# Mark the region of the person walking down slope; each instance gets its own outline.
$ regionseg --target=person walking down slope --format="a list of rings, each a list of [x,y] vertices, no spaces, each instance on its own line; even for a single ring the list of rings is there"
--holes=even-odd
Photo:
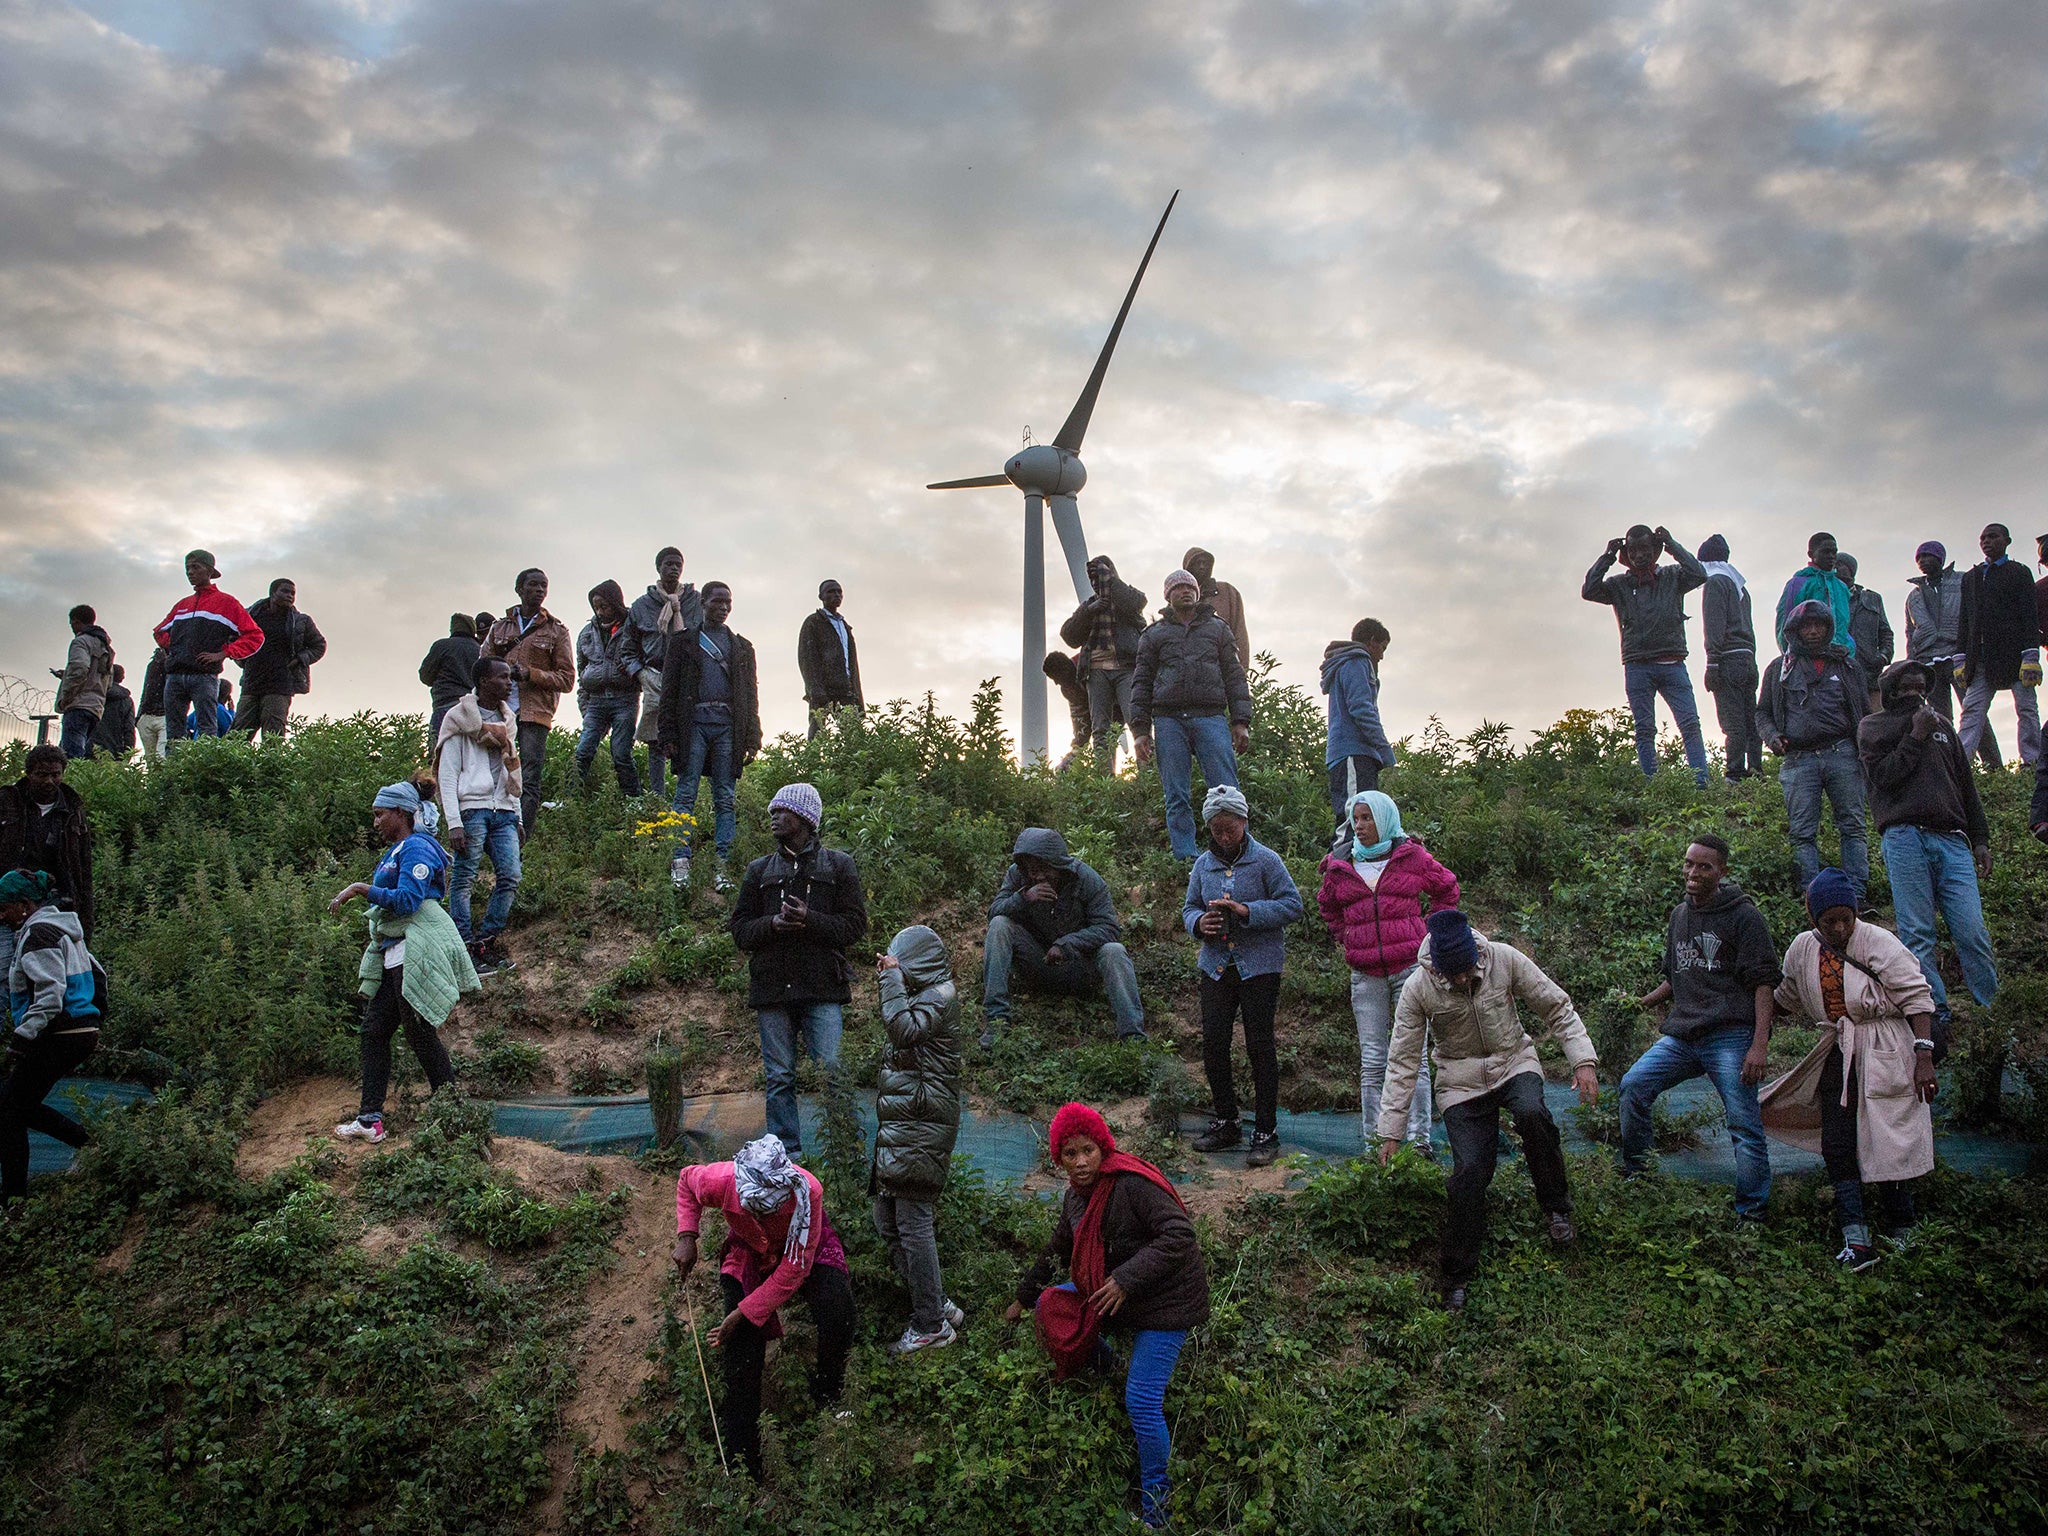
[[[507,661],[513,685],[509,701],[518,723],[518,756],[521,763],[521,817],[523,835],[531,835],[541,801],[547,742],[561,694],[576,685],[574,647],[569,629],[543,607],[550,583],[544,570],[528,567],[514,581],[519,601],[491,626],[482,644],[482,654]]]
[[[703,623],[703,600],[694,584],[681,581],[685,560],[680,550],[668,545],[654,557],[658,580],[630,605],[628,616],[634,653],[640,664],[640,717],[635,739],[648,747],[648,790],[659,797],[663,790],[667,761],[659,749],[662,672],[669,636]]]
[[[1416,969],[1418,952],[1427,933],[1424,902],[1434,909],[1455,908],[1461,898],[1458,877],[1431,856],[1420,841],[1405,834],[1396,802],[1380,791],[1361,791],[1345,806],[1349,820],[1347,847],[1324,858],[1317,904],[1327,928],[1342,949],[1351,972],[1350,994],[1358,1038],[1362,1135],[1369,1146],[1378,1134],[1395,1016],[1401,991]],[[1422,1154],[1431,1155],[1432,1089],[1427,1056],[1418,1061],[1405,1138]]]
[[[978,1043],[983,1050],[993,1049],[997,1032],[1010,1020],[1012,978],[1026,991],[1078,997],[1106,993],[1120,1040],[1144,1040],[1144,1012],[1134,967],[1121,940],[1121,929],[1107,883],[1087,863],[1071,855],[1063,837],[1051,828],[1024,828],[1015,842],[1011,861],[991,906],[984,944],[983,1006],[985,1023]]]
[[[1994,693],[2010,689],[2015,704],[2020,757],[2029,767],[2041,760],[2037,689],[2042,679],[2041,644],[2033,581],[2024,567],[2007,556],[2011,536],[2003,524],[1992,523],[1981,532],[1979,543],[1985,559],[1966,573],[1963,582],[1963,706],[1958,723],[1965,752],[1974,759],[1981,739],[1989,732],[1989,709]]]
[[[1708,765],[1695,699],[1686,666],[1685,594],[1707,583],[1705,568],[1664,529],[1636,525],[1610,543],[1588,572],[1581,589],[1584,601],[1613,606],[1619,629],[1627,698],[1633,718],[1639,765],[1645,777],[1654,776],[1657,766],[1655,702],[1661,694],[1680,732],[1688,764],[1699,787],[1705,788]],[[1659,554],[1668,550],[1677,564],[1660,567]],[[1607,574],[1618,557],[1626,568],[1619,576]]]
[[[1183,926],[1201,942],[1197,958],[1205,1072],[1212,1096],[1214,1121],[1192,1144],[1198,1152],[1220,1151],[1238,1145],[1242,1136],[1230,1056],[1234,1024],[1241,1015],[1255,1098],[1254,1131],[1247,1160],[1252,1167],[1268,1166],[1280,1155],[1277,1127],[1278,1070],[1274,1029],[1285,949],[1284,928],[1302,916],[1303,901],[1280,855],[1249,837],[1249,805],[1239,789],[1222,785],[1208,791],[1203,810],[1211,843],[1192,866],[1183,905]]]
[[[0,875],[0,927],[5,927],[11,944],[5,967],[10,1018],[4,1058],[0,1060],[0,1214],[26,1198],[30,1151],[27,1133],[33,1129],[74,1148],[86,1146],[90,1135],[76,1120],[43,1102],[58,1082],[85,1062],[96,1050],[107,1003],[107,973],[87,948],[81,916],[56,891],[56,881],[45,871],[16,869]]]
[[[587,596],[594,617],[577,636],[577,700],[583,724],[574,757],[578,782],[587,781],[600,742],[609,731],[612,764],[621,793],[630,798],[639,794],[640,786],[633,755],[640,695],[638,650],[633,646],[622,591],[616,581],[606,580],[591,589]]]
[[[1245,670],[1230,631],[1200,596],[1200,585],[1190,572],[1178,569],[1165,580],[1166,607],[1140,638],[1132,683],[1130,720],[1138,759],[1143,764],[1157,755],[1169,840],[1174,856],[1186,864],[1196,857],[1191,771],[1198,760],[1207,786],[1238,785],[1237,753],[1248,748],[1252,705]]]
[[[1326,647],[1321,668],[1321,689],[1329,697],[1326,761],[1338,847],[1349,840],[1349,805],[1360,791],[1377,789],[1380,774],[1394,765],[1395,755],[1386,735],[1379,708],[1380,667],[1390,643],[1390,630],[1376,618],[1365,618],[1354,625],[1349,641],[1333,641]]]
[[[1881,1257],[1872,1239],[1867,1203],[1876,1203],[1884,1236],[1897,1248],[1908,1243],[1916,1213],[1910,1182],[1934,1169],[1931,1105],[1937,1090],[1932,1000],[1917,962],[1897,937],[1857,916],[1858,891],[1843,871],[1828,868],[1808,886],[1806,904],[1813,927],[1795,937],[1783,961],[1784,978],[1774,998],[1780,1010],[1809,1018],[1820,1026],[1820,1038],[1802,1062],[1765,1087],[1760,1100],[1765,1128],[1790,1144],[1823,1157],[1844,1242],[1836,1263],[1853,1273],[1868,1270]]]
[[[1241,662],[1249,672],[1256,657],[1250,646],[1243,597],[1233,584],[1213,578],[1215,558],[1209,551],[1196,547],[1186,551],[1181,565],[1199,582],[1202,600],[1213,608],[1217,616],[1231,631]]]
[[[1861,895],[1868,883],[1864,779],[1856,748],[1858,729],[1867,708],[1862,672],[1844,647],[1834,643],[1834,614],[1818,600],[1801,604],[1790,616],[1791,649],[1766,667],[1758,701],[1759,721],[1770,749],[1781,756],[1779,775],[1802,890],[1821,868],[1818,841],[1823,793],[1830,803],[1841,848],[1841,862]]]
[[[1750,595],[1744,577],[1729,561],[1729,547],[1724,537],[1716,533],[1701,545],[1696,556],[1709,577],[1702,591],[1704,649],[1707,661],[1703,683],[1715,702],[1717,717],[1724,739],[1725,777],[1732,783],[1761,773],[1763,752],[1756,714],[1756,696],[1760,677]]]
[[[1945,547],[1936,540],[1921,543],[1914,557],[1921,574],[1911,579],[1904,611],[1907,657],[1924,665],[1928,678],[1927,700],[1932,708],[1952,721],[1957,718],[1952,698],[1953,681],[1962,664],[1962,574],[1946,561]]]
[[[1882,678],[1883,712],[1866,717],[1859,726],[1858,752],[1871,787],[1871,814],[1879,834],[1894,904],[1898,934],[1915,956],[1930,990],[1937,1018],[1945,1025],[1951,1014],[1938,962],[1936,931],[1937,912],[1947,923],[1972,995],[1979,1006],[1988,1006],[1997,995],[1998,979],[1980,897],[1979,879],[1990,877],[1992,862],[1985,813],[1956,728],[1926,704],[1927,668],[1909,659],[1894,665]]]
[[[437,1032],[462,996],[479,990],[480,983],[460,933],[440,903],[448,891],[448,857],[438,841],[416,827],[428,804],[411,781],[403,781],[382,787],[374,796],[371,814],[374,831],[387,848],[370,881],[349,884],[332,899],[329,910],[336,913],[359,897],[369,905],[368,940],[359,965],[359,992],[366,1000],[360,1034],[362,1082],[359,1115],[335,1127],[336,1137],[373,1143],[384,1141],[383,1111],[388,1088],[392,1038],[402,1028],[435,1093],[455,1078],[451,1059]]]
[[[960,1006],[944,941],[929,927],[913,926],[900,930],[877,962],[881,1012],[888,1045],[881,1062],[876,1103],[877,1133],[870,1180],[875,1222],[896,1271],[912,1295],[909,1325],[888,1352],[901,1355],[952,1344],[965,1314],[945,1295],[935,1234],[936,1204],[948,1180],[961,1109]]]
[[[1884,671],[1893,663],[1894,637],[1880,593],[1857,583],[1858,563],[1854,556],[1842,551],[1837,556],[1837,569],[1849,590],[1849,632],[1854,652],[1866,678],[1869,710],[1875,712],[1880,708],[1878,683]]]
[[[844,592],[839,582],[827,579],[818,589],[820,607],[804,619],[798,639],[798,659],[809,716],[809,735],[815,739],[834,711],[845,708],[864,709],[857,645],[849,624],[840,612]]]
[[[104,712],[113,664],[113,651],[107,634],[96,622],[96,613],[90,606],[81,604],[70,610],[69,621],[72,633],[65,666],[57,675],[55,706],[60,715],[60,745],[68,759],[89,758],[93,755],[94,735]]]
[[[1774,629],[1781,654],[1791,649],[1792,614],[1803,602],[1821,602],[1830,612],[1837,642],[1853,657],[1854,648],[1850,622],[1848,586],[1837,569],[1838,549],[1833,535],[1824,531],[1811,535],[1808,547],[1808,564],[1792,576],[1781,593],[1775,612]]]
[[[153,634],[165,654],[164,714],[168,741],[185,740],[188,735],[215,736],[223,734],[216,720],[224,660],[245,661],[263,645],[263,631],[238,601],[215,586],[220,573],[211,553],[200,548],[187,554],[184,571],[193,591],[174,605]]]
[[[1156,1166],[1119,1151],[1105,1119],[1089,1106],[1071,1102],[1056,1112],[1048,1131],[1049,1156],[1069,1180],[1052,1240],[1020,1282],[1005,1319],[1013,1322],[1032,1312],[1039,1341],[1054,1361],[1057,1380],[1085,1367],[1113,1365],[1114,1355],[1103,1334],[1127,1335],[1131,1341],[1124,1401],[1138,1451],[1140,1515],[1148,1528],[1165,1528],[1168,1515],[1170,1435],[1163,1411],[1164,1396],[1189,1332],[1210,1317],[1210,1287],[1196,1234],[1179,1194]],[[1071,1277],[1057,1286],[1051,1283],[1063,1264]]]
[[[430,713],[428,740],[431,749],[439,742],[441,722],[448,710],[473,688],[476,664],[481,652],[474,618],[465,612],[450,615],[448,635],[434,642],[420,665],[418,674],[421,682],[430,688]]]
[[[242,700],[233,720],[233,728],[252,737],[260,730],[266,742],[283,740],[287,732],[289,712],[293,698],[310,692],[310,669],[326,655],[327,641],[312,618],[298,608],[296,582],[282,577],[271,582],[267,596],[248,610],[265,636],[261,648],[243,662]]]

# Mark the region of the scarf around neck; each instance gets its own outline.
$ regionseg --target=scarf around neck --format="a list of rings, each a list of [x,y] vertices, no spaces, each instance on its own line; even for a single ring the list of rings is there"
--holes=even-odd
[[[812,1217],[809,1184],[802,1171],[789,1158],[785,1146],[776,1135],[769,1134],[741,1148],[734,1158],[735,1188],[742,1208],[757,1218],[772,1215],[794,1196],[795,1203],[783,1252],[785,1262],[799,1263],[808,1242]]]
[[[1398,808],[1388,795],[1378,790],[1365,790],[1353,795],[1345,808],[1348,821],[1357,805],[1363,803],[1371,810],[1381,840],[1371,845],[1362,844],[1354,835],[1352,839],[1352,854],[1355,859],[1378,860],[1388,857],[1396,841],[1404,835]]]

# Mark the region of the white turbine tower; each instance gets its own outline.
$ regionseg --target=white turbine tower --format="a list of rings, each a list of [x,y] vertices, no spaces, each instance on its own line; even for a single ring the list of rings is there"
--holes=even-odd
[[[1086,569],[1088,556],[1076,498],[1088,478],[1079,453],[1108,365],[1154,250],[1179,193],[1175,192],[1169,201],[1084,388],[1052,443],[1028,445],[1006,462],[1002,473],[930,484],[927,489],[961,489],[1015,485],[1025,496],[1022,661],[1020,680],[1022,758],[1027,765],[1043,759],[1048,750],[1045,678],[1041,667],[1046,653],[1043,510],[1048,501],[1079,602],[1093,595]]]

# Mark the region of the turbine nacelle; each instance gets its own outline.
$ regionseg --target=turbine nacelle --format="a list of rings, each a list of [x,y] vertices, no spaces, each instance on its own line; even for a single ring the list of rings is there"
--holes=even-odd
[[[1067,449],[1049,444],[1037,444],[1025,448],[1005,462],[1003,473],[1009,482],[1028,494],[1049,497],[1073,497],[1084,487],[1087,479],[1086,471],[1078,455]]]

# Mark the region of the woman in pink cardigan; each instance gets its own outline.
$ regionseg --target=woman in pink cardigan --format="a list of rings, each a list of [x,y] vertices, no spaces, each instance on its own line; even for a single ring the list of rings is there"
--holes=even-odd
[[[1324,861],[1317,903],[1332,936],[1342,946],[1352,974],[1351,996],[1360,1049],[1360,1103],[1366,1146],[1375,1145],[1394,1014],[1402,984],[1415,969],[1419,948],[1427,933],[1423,918],[1427,909],[1457,907],[1461,893],[1457,877],[1429,854],[1419,840],[1403,834],[1398,808],[1387,794],[1372,789],[1353,794],[1347,806],[1354,834],[1349,851],[1331,853]],[[1426,1047],[1407,1124],[1407,1140],[1426,1155],[1430,1152],[1432,1100]]]
[[[684,1282],[697,1262],[700,1218],[707,1207],[723,1213],[728,1233],[720,1253],[720,1287],[727,1315],[706,1337],[723,1355],[724,1400],[719,1414],[724,1439],[759,1481],[762,1471],[758,1423],[766,1343],[781,1334],[778,1309],[799,1294],[809,1307],[819,1337],[814,1389],[821,1406],[838,1400],[856,1323],[845,1251],[825,1211],[821,1184],[812,1174],[791,1162],[781,1141],[771,1133],[742,1148],[732,1162],[684,1167],[677,1185],[677,1239],[671,1256]]]

